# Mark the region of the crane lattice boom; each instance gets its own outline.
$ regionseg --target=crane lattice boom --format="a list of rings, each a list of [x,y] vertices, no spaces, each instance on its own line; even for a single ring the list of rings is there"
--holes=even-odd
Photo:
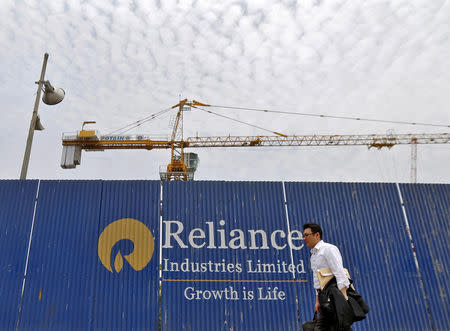
[[[396,145],[405,144],[444,144],[450,142],[450,134],[446,133],[432,134],[398,134],[382,135],[378,134],[364,135],[295,135],[283,137],[279,136],[231,136],[189,137],[184,140],[173,141],[169,140],[153,139],[149,136],[145,135],[111,136],[98,136],[82,137],[82,130],[77,136],[73,134],[63,136],[63,146],[78,146],[85,150],[126,149],[170,149],[173,145],[185,148],[235,147],[260,147],[293,146],[340,146],[363,145],[378,148],[386,147],[390,148]]]
[[[378,135],[374,134],[370,135],[294,135],[285,137],[277,136],[229,136],[207,137],[192,137],[188,138],[184,141],[185,147],[248,147],[259,146],[263,147],[274,146],[330,146],[353,145],[365,145],[369,147],[377,147],[375,148],[390,147],[400,144],[411,144],[413,140],[420,144],[441,144],[450,142],[450,135],[446,133],[441,134],[423,134],[413,135],[415,134]]]

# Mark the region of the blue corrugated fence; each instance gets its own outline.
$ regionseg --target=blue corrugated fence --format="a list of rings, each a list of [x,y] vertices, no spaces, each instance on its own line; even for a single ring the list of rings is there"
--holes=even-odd
[[[367,319],[353,325],[353,330],[449,330],[449,283],[448,279],[450,198],[450,185],[344,183],[220,182],[103,181],[12,181],[0,181],[0,297],[0,329],[37,330],[98,330],[200,330],[300,330],[302,322],[312,318],[315,298],[309,261],[310,253],[302,240],[303,223],[316,222],[323,227],[325,240],[338,245],[357,288],[372,308]]]
[[[219,182],[213,184],[209,182],[168,182],[163,184],[163,231],[162,256],[163,260],[162,305],[162,329],[170,330],[299,330],[297,311],[296,282],[305,279],[305,269],[302,265],[295,279],[288,266],[292,264],[290,252],[286,237],[288,233],[283,200],[281,183]],[[295,245],[301,245],[301,240],[296,240]]]
[[[38,181],[14,181],[0,181],[0,250],[1,254],[0,263],[0,330],[10,330],[15,328],[18,320],[22,297],[23,277],[27,260],[28,246],[34,212]]]
[[[449,328],[450,320],[449,306],[450,286],[449,275],[450,253],[450,185],[401,184],[400,187],[410,228],[423,282],[426,301],[430,311],[430,318],[435,330],[445,330]]]
[[[341,250],[344,266],[348,268],[357,289],[364,297],[372,309],[367,319],[354,325],[353,330],[431,330],[425,307],[420,299],[421,295],[420,284],[396,189],[394,184],[327,183],[326,183],[286,183],[286,187],[291,224],[299,226],[310,221],[321,224],[325,241],[336,244]],[[304,308],[308,314],[304,318],[311,316],[313,304],[309,302]],[[301,296],[312,296],[310,287],[309,292]]]

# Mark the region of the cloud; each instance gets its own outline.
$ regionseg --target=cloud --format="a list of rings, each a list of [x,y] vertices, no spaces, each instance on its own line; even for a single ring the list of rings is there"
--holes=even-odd
[[[176,104],[180,96],[215,104],[266,108],[307,113],[341,115],[412,121],[447,123],[449,96],[446,88],[450,82],[450,40],[448,30],[449,4],[444,1],[321,1],[317,0],[281,1],[129,1],[104,2],[29,0],[25,1],[4,1],[0,6],[1,17],[0,42],[9,49],[1,54],[0,82],[4,109],[9,109],[2,141],[16,132],[17,144],[0,144],[1,152],[10,156],[1,178],[16,178],[34,100],[34,95],[44,52],[50,53],[46,77],[66,90],[66,98],[60,105],[41,109],[45,132],[36,137],[30,169],[34,175],[49,178],[95,178],[102,175],[104,164],[117,164],[117,172],[111,170],[110,177],[147,178],[146,169],[168,161],[165,153],[130,153],[137,163],[147,164],[144,170],[126,172],[127,164],[110,151],[98,156],[94,153],[83,156],[83,165],[73,172],[59,170],[60,135],[62,131],[79,129],[83,120],[97,120],[100,130],[115,128]],[[371,130],[382,132],[393,128],[397,133],[425,131],[429,128],[292,117],[236,111],[232,116],[265,128],[294,133],[365,133]],[[354,149],[342,159],[337,151],[311,150],[314,159],[329,154],[329,161],[318,164],[303,163],[305,178],[330,179],[377,179],[364,164],[373,153]],[[185,130],[191,135],[198,131],[210,134],[267,134],[262,131],[202,113],[187,113]],[[203,178],[271,178],[268,169],[242,168],[237,171],[230,162],[226,170],[217,168],[218,160],[213,160]],[[306,151],[281,150],[273,154],[285,163],[293,162],[291,154],[307,159]],[[239,153],[229,150],[224,154],[244,159],[245,164],[258,163],[257,151]],[[449,182],[448,171],[423,170],[429,180]],[[170,132],[165,122],[138,129]],[[325,164],[340,163],[343,170],[335,176]],[[450,161],[442,150],[427,154]],[[345,160],[354,158],[354,167],[346,172]],[[205,154],[223,159],[223,153],[205,150]],[[409,164],[408,153],[399,153],[402,163]],[[283,164],[284,176],[297,179]],[[50,166],[46,163],[50,156],[56,158]],[[362,172],[356,175],[358,164]],[[388,180],[398,175],[390,173]]]

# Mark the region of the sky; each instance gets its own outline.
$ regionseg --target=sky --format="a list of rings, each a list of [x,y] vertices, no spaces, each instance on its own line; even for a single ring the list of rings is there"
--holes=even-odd
[[[81,163],[76,169],[61,169],[62,133],[80,131],[83,121],[97,121],[89,127],[105,134],[177,104],[182,99],[195,100],[212,105],[264,109],[309,114],[435,124],[431,126],[349,120],[215,108],[215,112],[252,125],[246,125],[194,109],[184,114],[184,136],[265,135],[271,134],[257,127],[290,135],[449,133],[450,117],[450,1],[442,0],[341,1],[337,0],[161,1],[119,0],[112,1],[64,0],[1,0],[0,5],[0,40],[3,50],[0,54],[0,94],[2,119],[0,134],[0,179],[19,179],[20,172],[44,54],[49,54],[45,79],[66,91],[65,99],[59,105],[49,106],[40,101],[39,115],[45,131],[35,131],[27,179],[159,179],[159,169],[170,161],[169,150],[83,152]],[[217,148],[185,150],[199,154],[200,161],[195,180],[270,181],[394,182],[406,183],[411,181],[411,145],[400,145],[380,150],[364,147],[317,147]],[[450,144],[417,145],[417,183],[450,183]],[[170,137],[175,110],[127,132]]]

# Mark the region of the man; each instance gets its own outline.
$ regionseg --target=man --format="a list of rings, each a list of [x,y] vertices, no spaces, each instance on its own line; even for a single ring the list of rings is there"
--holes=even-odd
[[[322,240],[322,229],[317,223],[308,223],[303,225],[303,236],[306,246],[311,249],[311,268],[313,272],[314,287],[316,291],[316,295],[315,312],[319,314],[315,330],[335,330],[337,327],[337,320],[324,316],[324,314],[320,314],[321,310],[321,306],[319,300],[320,286],[316,270],[329,268],[336,279],[336,285],[339,291],[336,290],[339,297],[341,293],[343,297],[338,298],[348,300],[347,291],[350,283],[344,271],[342,257],[338,248],[331,244],[327,243]],[[348,326],[347,330],[351,330]]]

